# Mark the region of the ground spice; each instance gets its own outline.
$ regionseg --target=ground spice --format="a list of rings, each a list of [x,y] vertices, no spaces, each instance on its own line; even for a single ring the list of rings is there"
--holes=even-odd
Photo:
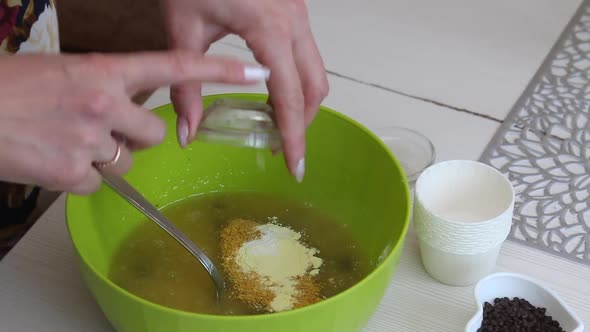
[[[295,297],[295,301],[294,308],[298,308],[313,304],[319,302],[321,299],[320,288],[315,277],[311,275],[305,275],[297,277],[296,276],[298,293]]]
[[[273,299],[275,295],[269,290],[261,287],[262,283],[259,276],[253,273],[243,273],[235,261],[235,257],[242,243],[260,238],[261,234],[256,228],[259,224],[250,220],[242,219],[234,219],[221,231],[220,240],[220,252],[222,260],[222,265],[232,286],[232,295],[257,310],[264,310]]]
[[[222,261],[222,265],[227,275],[232,287],[232,292],[234,296],[256,310],[270,312],[275,311],[273,308],[281,307],[285,305],[278,306],[276,301],[282,302],[276,291],[281,286],[271,283],[269,279],[254,272],[245,272],[238,264],[236,258],[240,249],[245,243],[256,240],[261,238],[262,234],[257,228],[260,224],[250,220],[244,219],[236,219],[229,222],[227,226],[222,229],[221,233],[220,250]],[[308,273],[307,274],[294,277],[293,281],[295,292],[292,305],[292,308],[297,308],[312,304],[321,300],[320,289],[315,276]],[[316,268],[315,273],[319,271]]]

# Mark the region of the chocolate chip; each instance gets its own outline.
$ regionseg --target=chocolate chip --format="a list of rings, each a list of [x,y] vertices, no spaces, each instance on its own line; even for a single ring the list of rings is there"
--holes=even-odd
[[[516,297],[510,300],[507,296],[502,298],[494,298],[493,303],[485,302],[483,306],[483,320],[478,332],[508,332],[531,332],[535,331],[544,332],[565,332],[560,326],[559,322],[555,321],[552,317],[546,314],[546,308],[540,308],[533,305],[525,299]]]

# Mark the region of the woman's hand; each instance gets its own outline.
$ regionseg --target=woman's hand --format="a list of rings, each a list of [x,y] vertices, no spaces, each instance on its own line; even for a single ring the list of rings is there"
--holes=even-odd
[[[301,182],[304,171],[305,139],[305,129],[317,112],[320,104],[328,93],[327,78],[323,63],[311,32],[304,0],[161,0],[166,13],[166,18],[171,48],[188,49],[204,54],[208,49],[210,44],[229,33],[234,33],[242,37],[253,52],[256,60],[271,70],[272,74],[267,84],[271,103],[277,113],[277,120],[285,143],[283,147],[290,172]],[[179,115],[178,131],[188,130],[188,139],[179,143],[184,146],[194,138],[202,111],[200,91],[201,86],[198,82],[173,85],[171,92],[171,98]]]
[[[77,194],[89,194],[100,186],[101,176],[93,166],[93,162],[107,162],[115,156],[117,144],[113,136],[123,137],[126,143],[122,148],[119,161],[104,170],[119,174],[125,173],[131,166],[130,150],[146,148],[161,143],[165,134],[165,125],[157,116],[132,102],[130,97],[136,92],[173,84],[207,81],[238,84],[247,84],[263,79],[267,71],[231,60],[218,58],[199,58],[194,52],[174,51],[112,56],[101,55],[75,56],[26,55],[0,58],[0,72],[3,76],[0,82],[0,180],[39,185],[50,190],[71,192]]]

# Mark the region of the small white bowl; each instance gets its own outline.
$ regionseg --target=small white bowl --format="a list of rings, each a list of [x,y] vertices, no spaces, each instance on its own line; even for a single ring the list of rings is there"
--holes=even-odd
[[[507,273],[503,272],[489,275],[480,280],[474,287],[474,293],[475,299],[478,309],[476,313],[466,325],[465,332],[476,332],[481,326],[483,318],[483,306],[485,302],[493,303],[494,298],[500,298],[507,297],[511,299],[515,297],[522,298],[530,302],[534,306],[547,308],[546,314],[552,316],[553,319],[559,322],[562,329],[568,332],[584,332],[584,326],[581,320],[559,297],[554,291],[542,285],[537,281],[526,276],[514,273]]]

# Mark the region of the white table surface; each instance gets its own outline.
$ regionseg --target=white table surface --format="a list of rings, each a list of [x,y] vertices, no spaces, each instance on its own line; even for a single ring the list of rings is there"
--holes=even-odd
[[[405,126],[422,132],[432,140],[437,152],[437,161],[452,159],[478,159],[500,122],[473,113],[490,116],[502,121],[581,2],[577,0],[468,1],[384,0],[361,1],[343,0],[324,0],[309,3],[312,24],[330,74],[331,92],[324,104],[354,118],[371,129],[392,125]],[[52,206],[22,240],[0,263],[0,331],[69,331],[112,332],[113,328],[107,322],[82,281],[77,260],[65,228],[63,195]],[[410,230],[399,267],[381,304],[365,331],[460,331],[475,310],[471,287],[453,287],[442,285],[428,276],[422,267],[414,233]],[[558,292],[590,327],[590,267],[575,263],[507,241],[497,262],[497,270],[523,273],[537,278]],[[229,37],[214,46],[210,52],[252,60],[251,55],[237,38]],[[238,91],[266,92],[262,85],[245,89],[225,86],[205,86],[204,94]],[[161,89],[146,103],[149,108],[169,103],[168,89]]]

